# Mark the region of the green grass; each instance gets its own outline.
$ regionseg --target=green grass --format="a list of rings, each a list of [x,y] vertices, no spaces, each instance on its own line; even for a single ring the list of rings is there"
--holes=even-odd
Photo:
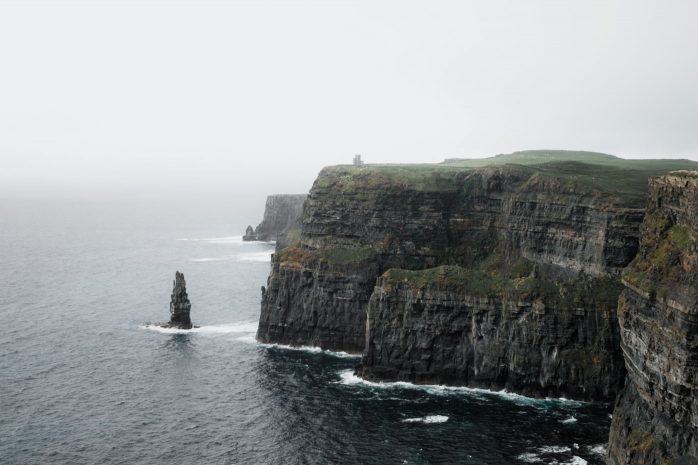
[[[331,264],[336,265],[357,264],[371,259],[375,256],[376,252],[372,247],[361,247],[359,248],[346,248],[324,249],[320,252],[320,258],[325,261]]]
[[[623,286],[617,277],[593,277],[581,275],[576,280],[557,282],[552,276],[541,275],[513,278],[489,273],[482,270],[445,265],[423,270],[390,269],[383,274],[384,284],[389,287],[402,283],[415,290],[434,289],[446,290],[481,297],[496,297],[513,300],[539,301],[554,309],[599,308],[614,309]]]
[[[616,197],[627,205],[640,207],[644,206],[648,178],[676,170],[698,170],[698,162],[674,159],[632,160],[594,152],[551,150],[531,150],[479,159],[453,159],[439,164],[372,164],[356,167],[349,165],[340,165],[324,169],[318,181],[318,186],[342,190],[373,189],[377,190],[393,186],[404,186],[419,191],[456,191],[460,188],[459,175],[474,169],[499,166],[515,169],[534,178],[555,178],[583,189]]]
[[[675,288],[677,284],[688,280],[689,273],[694,272],[695,260],[691,258],[690,244],[695,241],[689,228],[682,225],[671,225],[668,217],[655,213],[646,216],[643,226],[643,233],[644,249],[623,272],[623,278],[629,283],[647,290],[651,294],[666,299],[670,289]]]

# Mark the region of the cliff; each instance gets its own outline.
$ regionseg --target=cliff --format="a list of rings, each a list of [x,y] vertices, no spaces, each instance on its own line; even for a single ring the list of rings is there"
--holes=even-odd
[[[588,399],[611,400],[620,388],[624,374],[615,309],[620,289],[620,272],[637,254],[647,177],[663,168],[654,161],[629,162],[601,154],[590,163],[547,152],[492,159],[474,163],[459,161],[436,165],[337,166],[324,169],[317,178],[305,204],[300,237],[275,253],[267,286],[263,291],[261,315],[257,337],[260,341],[299,345],[316,345],[327,349],[364,352],[358,372],[365,377],[507,388],[537,396],[560,395]],[[447,285],[440,279],[442,272],[457,278]]]
[[[619,301],[618,311],[623,351],[628,372],[626,385],[615,406],[609,443],[609,464],[685,465],[698,463],[698,172],[677,172],[651,180],[646,217],[643,223],[639,253],[624,274],[625,289]]]
[[[620,340],[615,309],[620,284],[612,277],[585,277],[544,287],[550,276],[531,275],[514,280],[494,278],[482,272],[449,266],[421,271],[388,270],[379,280],[368,306],[366,349],[358,372],[365,378],[378,380],[385,379],[434,384],[447,384],[507,390],[528,395],[612,401],[623,384],[625,374],[622,355],[618,349]]]
[[[261,223],[253,230],[249,225],[242,240],[251,241],[276,241],[284,237],[293,229],[300,229],[301,218],[303,210],[303,204],[307,196],[303,195],[278,194],[267,196],[263,219]]]

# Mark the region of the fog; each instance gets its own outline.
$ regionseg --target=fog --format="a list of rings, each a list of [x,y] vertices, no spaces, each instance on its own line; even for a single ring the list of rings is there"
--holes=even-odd
[[[479,157],[525,149],[560,148],[600,151],[627,157],[680,157],[696,159],[698,152],[698,27],[698,3],[682,1],[456,1],[452,2],[310,1],[148,1],[0,2],[0,197],[49,196],[214,199],[261,209],[266,193],[305,193],[322,166],[350,162],[356,152],[368,162],[438,162],[447,157]]]

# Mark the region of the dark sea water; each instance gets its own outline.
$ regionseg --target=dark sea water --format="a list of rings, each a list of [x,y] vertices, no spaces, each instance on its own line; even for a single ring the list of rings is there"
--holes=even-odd
[[[358,359],[345,355],[261,345],[254,342],[261,290],[269,270],[270,244],[242,244],[239,235],[242,225],[234,221],[234,213],[205,212],[182,218],[176,208],[146,210],[135,204],[53,202],[0,202],[0,439],[0,464],[467,464],[496,465],[533,463],[602,464],[611,407],[556,400],[534,400],[518,396],[465,389],[425,388],[402,384],[378,385],[363,383],[350,374]],[[175,270],[185,272],[194,322],[202,328],[189,332],[145,330],[144,323],[169,319],[169,297]]]

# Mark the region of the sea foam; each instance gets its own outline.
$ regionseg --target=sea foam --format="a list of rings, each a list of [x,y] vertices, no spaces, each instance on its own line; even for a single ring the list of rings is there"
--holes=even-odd
[[[519,404],[532,405],[550,403],[558,403],[583,404],[583,402],[569,400],[564,398],[554,399],[550,398],[540,399],[525,396],[509,392],[504,390],[496,391],[487,389],[458,386],[418,384],[403,381],[383,382],[377,382],[366,380],[354,374],[353,370],[343,370],[339,372],[340,380],[336,383],[347,385],[361,385],[374,388],[387,389],[394,389],[398,388],[409,389],[416,389],[439,395],[456,394],[467,394],[482,397],[486,395],[492,395],[504,398]]]
[[[197,327],[190,329],[168,328],[160,326],[156,324],[149,324],[141,325],[139,328],[166,334],[187,334],[192,333],[213,335],[226,334],[254,333],[257,329],[258,322],[238,322],[236,323],[213,325],[209,325]]]
[[[422,423],[426,424],[439,423],[445,423],[449,418],[448,416],[440,415],[430,415],[430,416],[414,418],[410,418],[402,420],[402,422],[409,423]]]
[[[255,341],[258,345],[263,347],[277,349],[292,351],[299,351],[317,354],[323,354],[341,358],[360,358],[362,354],[353,354],[341,351],[335,351],[323,349],[313,346],[294,346],[271,343],[263,343]],[[243,340],[243,338],[238,338],[238,340]]]

